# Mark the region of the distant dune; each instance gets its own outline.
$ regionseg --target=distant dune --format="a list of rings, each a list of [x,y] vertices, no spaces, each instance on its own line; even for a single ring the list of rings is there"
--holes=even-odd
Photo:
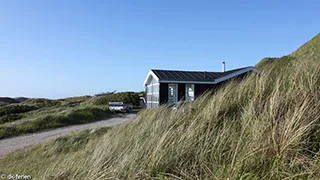
[[[0,105],[7,104],[16,103],[20,102],[15,99],[7,97],[0,97]]]

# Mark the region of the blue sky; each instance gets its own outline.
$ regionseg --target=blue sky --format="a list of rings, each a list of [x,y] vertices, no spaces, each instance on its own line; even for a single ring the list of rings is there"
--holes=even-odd
[[[278,57],[290,53],[317,34],[320,29],[320,1],[315,1],[270,0],[266,1],[248,0],[240,1],[236,0],[230,1],[124,1],[96,1],[92,0],[84,1],[28,1],[2,0],[0,6],[0,96],[15,96],[58,98],[71,96],[88,95],[106,91],[138,91],[143,90],[143,82],[150,68],[167,69],[221,71],[221,62],[225,60],[227,69],[236,68],[255,64],[264,57]]]

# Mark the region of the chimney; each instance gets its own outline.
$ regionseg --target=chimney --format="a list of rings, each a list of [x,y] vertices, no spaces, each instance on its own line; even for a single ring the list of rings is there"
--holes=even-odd
[[[225,62],[222,62],[222,72],[225,72]]]
[[[206,72],[205,70],[203,75],[205,75],[202,77],[207,78],[206,73]]]

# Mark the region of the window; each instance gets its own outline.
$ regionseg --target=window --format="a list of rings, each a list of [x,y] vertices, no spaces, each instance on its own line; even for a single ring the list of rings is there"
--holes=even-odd
[[[194,99],[194,84],[186,84],[185,89],[185,93],[186,101],[193,101]]]
[[[145,97],[147,97],[146,102],[147,100],[147,108],[158,107],[159,105],[159,83],[153,79],[153,81],[152,79],[150,83],[146,88],[147,92],[147,96]]]
[[[170,91],[170,97],[173,97],[174,95],[174,88],[173,87],[169,87]]]

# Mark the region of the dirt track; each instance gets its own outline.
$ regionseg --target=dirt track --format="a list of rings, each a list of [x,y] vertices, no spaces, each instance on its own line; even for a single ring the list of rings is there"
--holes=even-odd
[[[112,126],[126,122],[135,119],[136,115],[137,114],[128,114],[124,115],[118,115],[112,118],[87,124],[69,126],[55,129],[51,130],[38,132],[26,135],[11,138],[0,140],[0,157],[4,156],[9,153],[19,149],[21,149],[27,146],[40,143],[49,139],[56,138],[65,135],[70,132],[85,129],[97,128],[98,127]]]

